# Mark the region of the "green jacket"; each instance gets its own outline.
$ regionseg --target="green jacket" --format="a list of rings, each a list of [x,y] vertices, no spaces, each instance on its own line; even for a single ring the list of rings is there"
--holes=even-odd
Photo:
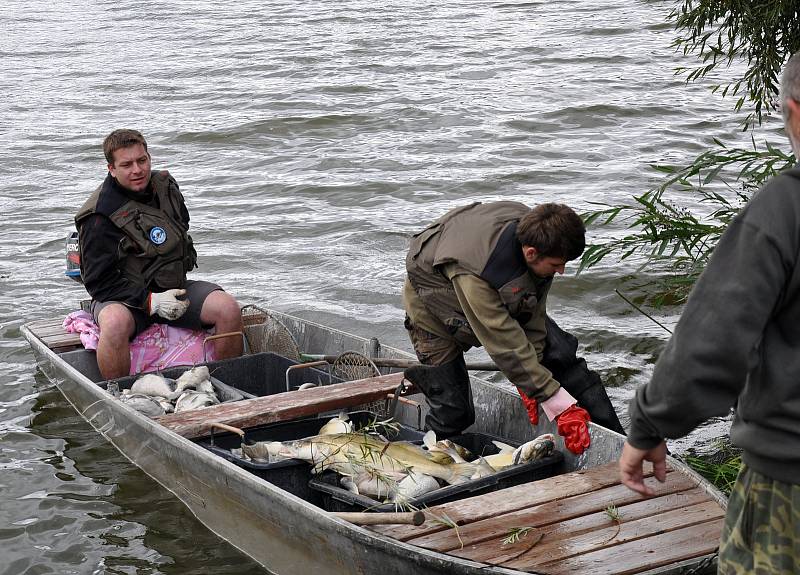
[[[421,309],[412,302],[406,310],[412,322],[438,335],[451,337],[466,349],[472,346],[483,346],[511,382],[520,387],[530,396],[542,400],[549,398],[560,387],[549,371],[539,363],[544,349],[546,301],[552,278],[538,278],[529,269],[524,259],[521,245],[516,238],[516,223],[531,209],[521,203],[505,201],[482,204],[476,203],[450,211],[413,238],[406,261],[408,279],[418,300],[438,325],[428,325],[416,310]]]

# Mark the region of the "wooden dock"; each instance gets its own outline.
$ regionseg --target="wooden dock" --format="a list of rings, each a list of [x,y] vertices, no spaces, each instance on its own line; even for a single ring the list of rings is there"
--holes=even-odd
[[[582,471],[565,474],[425,509],[427,520],[422,526],[384,525],[372,527],[374,531],[421,547],[496,566],[539,574],[629,575],[713,553],[718,546],[725,511],[722,505],[703,490],[691,476],[669,469],[665,484],[652,480],[657,495],[645,499],[620,483],[617,463],[612,463]],[[454,522],[458,528],[448,526],[445,522]]]

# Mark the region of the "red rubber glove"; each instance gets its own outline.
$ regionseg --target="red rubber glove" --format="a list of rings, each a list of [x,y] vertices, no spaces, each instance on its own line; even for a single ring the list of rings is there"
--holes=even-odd
[[[565,446],[576,455],[580,455],[590,445],[591,441],[587,424],[590,420],[588,412],[584,409],[573,404],[557,417],[557,426],[558,432],[564,439]]]
[[[528,417],[532,425],[538,425],[538,405],[536,400],[528,396],[523,392],[521,388],[517,387],[518,392],[527,411]]]

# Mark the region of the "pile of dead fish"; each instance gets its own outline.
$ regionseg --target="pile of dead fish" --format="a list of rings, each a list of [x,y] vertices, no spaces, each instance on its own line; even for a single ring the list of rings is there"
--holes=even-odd
[[[312,464],[312,474],[332,469],[341,475],[341,486],[352,492],[388,502],[403,503],[446,485],[457,484],[481,478],[512,466],[524,464],[551,455],[555,447],[553,434],[545,434],[517,448],[498,442],[494,442],[500,453],[475,458],[464,448],[448,440],[437,441],[435,434],[432,430],[424,436],[422,445],[407,441],[390,441],[380,434],[367,431],[354,431],[346,416],[341,415],[325,424],[318,435],[304,439],[278,442],[242,443],[241,450],[232,449],[233,455],[256,462],[272,462],[290,459],[299,459]]]
[[[204,366],[199,366],[186,371],[177,380],[169,379],[157,374],[146,374],[135,380],[130,389],[124,389],[119,397],[120,401],[150,417],[161,415],[168,413],[185,411],[202,408],[220,403],[210,378],[208,367]]]

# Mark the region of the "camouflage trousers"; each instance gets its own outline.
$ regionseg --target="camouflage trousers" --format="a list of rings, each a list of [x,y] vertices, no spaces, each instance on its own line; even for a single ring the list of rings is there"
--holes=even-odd
[[[800,573],[800,485],[779,482],[750,469],[745,464],[740,471],[729,500],[719,553],[718,573],[724,575],[771,575]]]

